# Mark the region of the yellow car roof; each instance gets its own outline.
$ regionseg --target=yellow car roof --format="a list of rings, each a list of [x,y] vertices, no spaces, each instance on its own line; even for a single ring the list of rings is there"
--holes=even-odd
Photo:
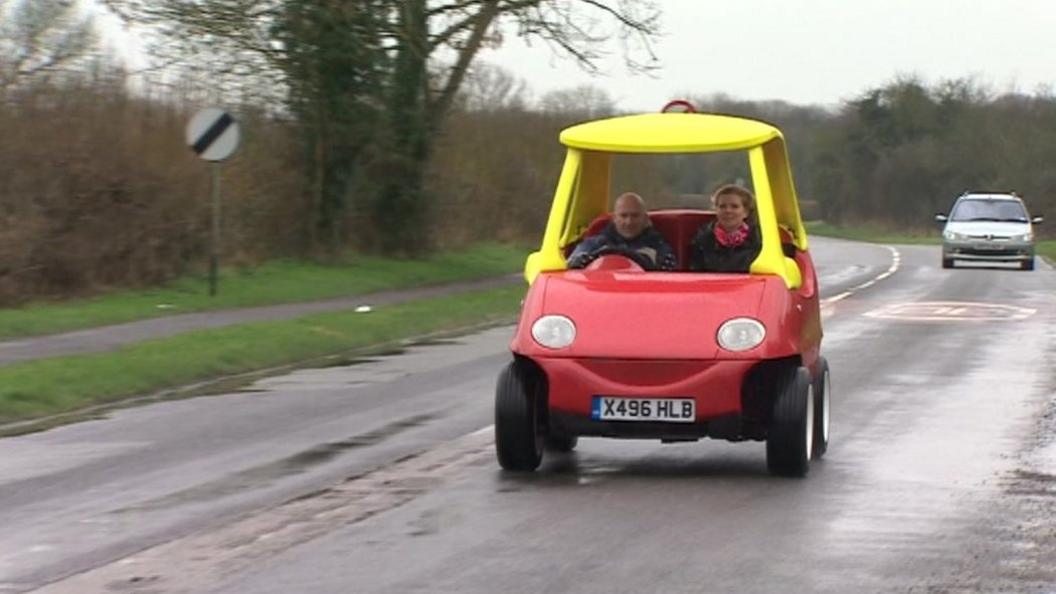
[[[778,129],[766,123],[738,117],[711,114],[691,113],[651,113],[617,117],[585,123],[567,128],[560,135],[560,142],[568,147],[596,151],[638,153],[680,153],[740,150],[758,146],[780,135]]]

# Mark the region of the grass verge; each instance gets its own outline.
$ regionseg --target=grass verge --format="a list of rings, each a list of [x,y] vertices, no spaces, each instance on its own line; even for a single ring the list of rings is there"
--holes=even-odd
[[[0,424],[43,417],[216,378],[315,359],[327,355],[347,352],[373,345],[391,344],[407,338],[487,323],[514,322],[525,289],[522,285],[380,307],[369,313],[344,312],[319,314],[291,320],[250,324],[191,333],[134,344],[113,352],[33,361],[0,368]]]
[[[822,236],[866,242],[881,243],[942,245],[941,235],[922,232],[893,232],[889,229],[877,226],[864,225],[848,226],[837,226],[821,221],[812,221],[805,223],[808,233]]]
[[[1045,240],[1037,242],[1036,247],[1036,253],[1043,256],[1051,263],[1056,263],[1056,240]]]
[[[54,333],[182,313],[308,301],[387,290],[496,276],[520,271],[529,250],[521,247],[498,244],[482,244],[467,250],[440,254],[423,260],[401,260],[361,256],[334,265],[294,261],[276,261],[254,268],[226,270],[220,275],[218,295],[210,298],[205,278],[188,277],[154,290],[121,292],[88,299],[56,303],[41,303],[15,309],[0,310],[0,338]]]

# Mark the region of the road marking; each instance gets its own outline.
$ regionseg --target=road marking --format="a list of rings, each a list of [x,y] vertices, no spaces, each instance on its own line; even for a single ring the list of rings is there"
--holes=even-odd
[[[492,424],[484,427],[476,431],[469,433],[466,437],[470,438],[477,437],[492,433],[494,430],[494,425]]]
[[[822,306],[837,302],[845,298],[850,297],[853,293],[849,291],[846,291],[835,296],[827,298],[821,301]]]
[[[865,315],[873,318],[906,321],[965,321],[969,322],[986,321],[1021,321],[1037,313],[1036,309],[995,303],[973,302],[918,302],[891,304],[866,313]]]
[[[891,276],[900,268],[901,257],[900,253],[896,248],[889,246],[882,246],[891,252],[892,256],[892,262],[887,270],[875,277],[839,294],[823,299],[820,302],[823,317],[828,317],[832,315],[834,304],[853,295],[857,292],[870,287],[874,285],[878,282]]]

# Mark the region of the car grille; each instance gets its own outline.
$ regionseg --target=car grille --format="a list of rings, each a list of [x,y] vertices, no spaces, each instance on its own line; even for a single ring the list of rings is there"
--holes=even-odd
[[[969,248],[963,248],[956,250],[956,253],[965,255],[986,256],[1010,256],[1019,255],[1023,252],[1018,249],[996,248],[985,249]]]

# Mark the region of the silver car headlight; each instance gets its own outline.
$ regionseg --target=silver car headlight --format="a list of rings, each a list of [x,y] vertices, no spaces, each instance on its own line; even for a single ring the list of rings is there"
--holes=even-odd
[[[576,329],[574,324],[569,318],[559,315],[546,315],[541,317],[533,323],[531,331],[534,340],[543,347],[554,349],[564,348],[572,344],[576,336]]]
[[[952,231],[944,231],[943,235],[945,239],[950,240],[962,240],[966,238],[966,234],[959,233]]]
[[[1033,238],[1033,233],[1026,233],[1019,235],[1013,235],[1010,239],[1014,241],[1028,242],[1033,241],[1034,237]]]
[[[757,320],[749,318],[734,318],[723,323],[717,333],[717,341],[720,347],[726,350],[735,352],[748,350],[761,344],[766,334],[765,327]]]

